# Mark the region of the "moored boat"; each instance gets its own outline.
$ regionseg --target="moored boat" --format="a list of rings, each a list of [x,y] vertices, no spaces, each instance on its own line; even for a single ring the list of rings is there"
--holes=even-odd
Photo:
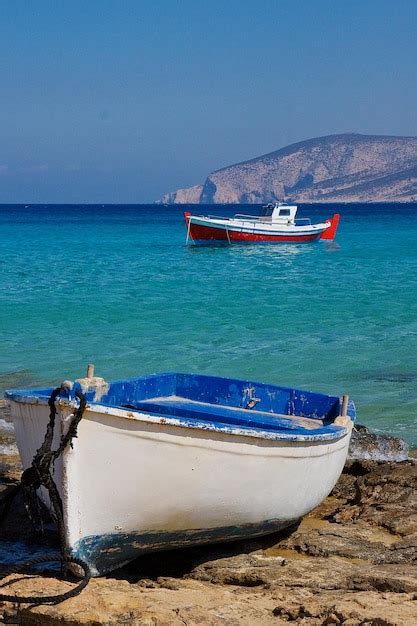
[[[255,382],[190,374],[164,373],[95,386],[86,379],[62,388],[54,403],[51,388],[7,391],[23,468],[29,468],[36,452],[41,447],[53,407],[57,410],[57,427],[53,433],[53,447],[57,448],[77,410],[80,384],[88,403],[78,427],[78,434],[55,461],[54,480],[62,502],[66,546],[72,556],[88,563],[94,575],[102,575],[147,552],[265,535],[290,526],[318,505],[333,488],[345,463],[355,412],[354,403],[347,399]],[[47,492],[41,487],[37,492],[46,505],[51,506]]]
[[[288,205],[277,202],[263,206],[259,216],[236,214],[232,217],[193,215],[189,212],[184,213],[187,230],[187,244],[206,245],[244,243],[298,243],[311,242],[319,240],[334,240],[340,219],[340,214],[334,214],[332,218],[321,223],[313,224],[309,218],[296,218],[298,207],[294,205]]]

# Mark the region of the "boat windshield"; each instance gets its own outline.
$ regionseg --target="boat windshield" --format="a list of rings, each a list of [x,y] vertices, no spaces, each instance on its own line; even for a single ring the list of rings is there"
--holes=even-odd
[[[263,217],[271,217],[274,209],[274,205],[272,204],[267,204],[261,208],[260,216]]]

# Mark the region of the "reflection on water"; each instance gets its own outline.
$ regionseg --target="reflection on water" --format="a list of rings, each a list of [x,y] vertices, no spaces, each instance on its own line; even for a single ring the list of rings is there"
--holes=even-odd
[[[201,254],[210,254],[208,255],[221,254],[235,255],[239,258],[241,256],[245,257],[249,256],[257,258],[262,258],[272,256],[273,258],[280,257],[292,257],[301,254],[305,251],[306,253],[313,250],[316,245],[321,245],[316,243],[308,244],[286,243],[274,244],[255,244],[235,244],[231,245],[223,244],[202,246],[204,245],[194,246],[187,246],[187,250]]]
[[[241,245],[231,246],[230,251],[239,257],[242,256],[246,257],[247,256],[264,260],[269,259],[275,260],[280,259],[291,259],[314,252],[315,244],[299,244],[293,243],[291,244],[283,244]]]
[[[336,241],[324,241],[320,244],[325,247],[324,248],[326,252],[336,252],[340,250],[341,250],[341,248],[340,244]]]

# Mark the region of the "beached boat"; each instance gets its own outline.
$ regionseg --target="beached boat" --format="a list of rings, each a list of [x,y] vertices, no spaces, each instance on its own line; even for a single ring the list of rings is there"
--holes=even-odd
[[[199,216],[193,215],[189,212],[184,213],[187,230],[187,243],[197,245],[229,244],[238,243],[300,243],[321,240],[334,240],[340,219],[340,214],[334,214],[332,218],[322,223],[312,224],[309,218],[296,218],[298,206],[294,205],[288,205],[277,202],[263,206],[259,216],[236,214],[232,217],[206,216]]]
[[[255,382],[190,374],[163,373],[96,386],[83,380],[62,390],[55,403],[58,420],[52,446],[56,449],[78,405],[73,392],[82,384],[88,403],[78,427],[78,435],[55,461],[54,480],[61,496],[66,544],[72,555],[88,563],[94,575],[102,575],[147,552],[265,535],[290,526],[318,505],[333,488],[345,464],[355,411],[354,405],[346,396],[342,398]],[[52,388],[7,391],[23,468],[28,468],[45,435],[50,409],[48,402]],[[41,487],[38,493],[45,503],[49,503],[47,492]]]

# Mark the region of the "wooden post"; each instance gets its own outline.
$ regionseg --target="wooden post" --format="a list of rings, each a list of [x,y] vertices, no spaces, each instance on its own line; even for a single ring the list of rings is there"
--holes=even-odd
[[[94,368],[95,368],[94,364],[91,364],[91,363],[87,365],[87,378],[93,378],[94,376]]]
[[[347,409],[349,400],[349,396],[347,395],[343,395],[342,398],[342,403],[341,414],[344,418],[347,414]]]

